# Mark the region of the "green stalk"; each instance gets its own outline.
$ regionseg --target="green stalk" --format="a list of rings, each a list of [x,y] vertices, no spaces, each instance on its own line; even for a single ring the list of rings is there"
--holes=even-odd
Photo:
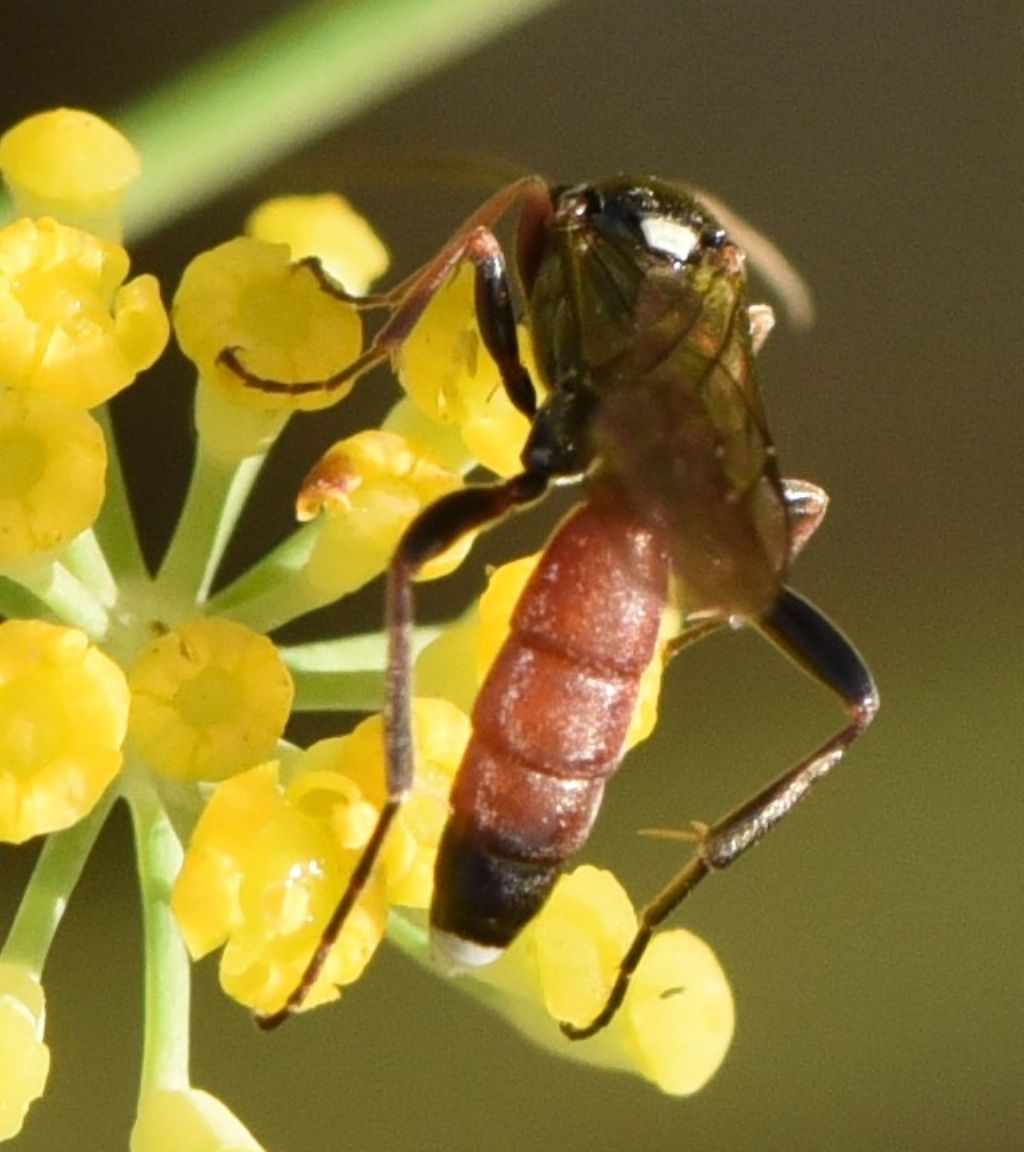
[[[158,575],[159,584],[170,596],[200,603],[204,601],[228,542],[265,458],[265,454],[248,456],[235,463],[228,463],[204,454],[200,441],[184,507]]]
[[[302,571],[308,561],[321,526],[320,522],[312,521],[295,530],[231,584],[219,590],[208,602],[210,613],[238,620],[257,630],[268,631],[297,616],[322,606],[322,601],[310,602],[309,590],[304,588]]]
[[[189,1086],[190,961],[170,908],[171,891],[181,866],[183,855],[181,844],[151,782],[140,772],[126,781],[125,792],[132,812],[139,872],[145,951],[144,984],[145,1030],[140,1090],[175,1090]]]
[[[274,23],[212,59],[204,61],[116,119],[142,155],[144,175],[128,199],[124,228],[129,238],[149,232],[388,97],[554,3],[543,0],[318,0]]]
[[[94,594],[104,607],[111,608],[117,600],[117,584],[102,548],[93,530],[87,529],[69,543],[62,554],[62,562],[71,574]]]
[[[105,609],[94,593],[59,562],[50,562],[39,567],[7,572],[5,576],[15,581],[30,592],[64,623],[82,629],[94,642],[105,638],[109,625],[109,618]]]
[[[386,685],[387,640],[385,632],[379,632],[280,648],[280,653],[293,678],[295,689],[294,710],[298,712],[321,711],[379,711],[384,705]],[[437,626],[421,626],[414,630],[413,647],[414,657],[443,630]]]
[[[117,795],[116,787],[112,786],[86,817],[66,830],[47,836],[15,917],[2,951],[2,960],[25,966],[37,979],[41,976],[47,955],[71,896],[95,842]]]
[[[106,480],[106,495],[94,531],[107,562],[116,576],[142,577],[148,575],[142,555],[119,456],[114,430],[108,405],[102,405],[91,413],[103,429],[108,451],[108,460]]]

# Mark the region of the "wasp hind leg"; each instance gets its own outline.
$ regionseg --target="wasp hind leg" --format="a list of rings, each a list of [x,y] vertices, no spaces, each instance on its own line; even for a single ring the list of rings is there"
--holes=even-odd
[[[840,697],[848,717],[847,724],[819,748],[732,811],[709,826],[694,825],[698,851],[641,912],[638,932],[622,960],[605,1006],[590,1023],[579,1028],[563,1022],[561,1031],[571,1039],[584,1039],[597,1033],[610,1022],[623,1002],[632,977],[656,929],[705,877],[728,866],[762,839],[776,825],[837,765],[847,750],[866,729],[877,713],[879,698],[871,673],[852,645],[821,611],[787,587],[769,614],[757,624],[759,630],[798,665]]]

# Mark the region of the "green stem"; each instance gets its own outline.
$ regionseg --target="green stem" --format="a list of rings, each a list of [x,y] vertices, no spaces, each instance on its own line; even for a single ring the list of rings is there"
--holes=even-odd
[[[62,562],[71,574],[94,593],[104,607],[111,608],[117,600],[117,584],[102,548],[93,530],[87,530],[70,542],[62,554]]]
[[[238,620],[257,630],[268,631],[297,616],[321,606],[320,602],[308,604],[308,589],[304,591],[302,571],[307,563],[322,525],[315,519],[293,532],[230,585],[218,591],[209,601],[208,609],[211,613]]]
[[[126,204],[126,232],[130,237],[149,232],[381,101],[552,4],[555,0],[347,0],[318,0],[290,14],[210,60],[204,61],[127,111],[118,122],[142,154],[144,174]]]
[[[53,562],[38,568],[28,568],[22,571],[9,571],[4,574],[30,592],[64,623],[81,629],[93,640],[102,640],[108,631],[109,619],[106,610],[91,590],[73,575],[62,563]]]
[[[295,696],[293,707],[294,712],[374,712],[383,709],[385,698],[385,675],[383,670],[373,671],[325,673],[293,673]]]
[[[383,707],[386,683],[384,670],[387,658],[386,633],[378,632],[281,648],[281,656],[293,677],[295,688],[294,711],[378,711]],[[414,657],[443,630],[437,626],[422,626],[415,629],[413,641]]]
[[[172,597],[203,602],[252,486],[266,457],[262,454],[247,456],[237,462],[227,463],[204,453],[200,442],[185,504],[158,576],[159,585]]]
[[[117,796],[116,787],[111,787],[86,817],[66,830],[49,835],[46,839],[2,950],[2,959],[23,965],[39,979],[45,960],[71,896],[98,835]]]
[[[142,577],[148,575],[139,543],[116,442],[109,406],[104,405],[94,411],[93,415],[103,429],[108,449],[108,458],[105,499],[94,529],[99,544],[111,568],[117,577]]]
[[[139,873],[145,952],[144,987],[145,1030],[140,1090],[175,1090],[189,1086],[190,967],[188,955],[170,909],[170,895],[183,858],[181,844],[151,782],[140,772],[126,780],[126,793],[133,819]]]

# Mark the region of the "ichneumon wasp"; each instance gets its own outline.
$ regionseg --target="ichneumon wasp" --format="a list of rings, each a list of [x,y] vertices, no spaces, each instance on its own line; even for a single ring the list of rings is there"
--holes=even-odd
[[[770,309],[748,303],[744,254],[706,206],[671,182],[621,177],[564,188],[532,175],[514,182],[479,208],[431,261],[383,298],[390,314],[362,355],[330,380],[287,384],[249,374],[234,348],[221,360],[252,387],[295,392],[337,388],[394,355],[442,284],[467,260],[474,266],[478,329],[513,404],[532,421],[518,474],[502,482],[466,487],[427,507],[406,529],[388,569],[387,801],[344,894],[299,985],[279,1011],[259,1022],[274,1027],[300,1006],[365,883],[412,782],[411,699],[412,580],[421,568],[463,535],[541,499],[554,482],[582,481],[585,501],[556,530],[514,613],[511,633],[481,689],[473,713],[473,736],[458,774],[437,861],[431,921],[435,951],[458,965],[475,966],[495,958],[540,910],[566,860],[582,846],[597,814],[605,781],[618,765],[640,674],[653,656],[661,613],[670,595],[679,594],[683,623],[676,650],[727,626],[751,625],[840,698],[848,718],[836,735],[711,825],[694,824],[694,855],[646,908],[603,1011],[585,1028],[562,1027],[572,1039],[592,1035],[612,1019],[654,929],[705,877],[726,867],[761,839],[834,767],[878,711],[878,695],[869,671],[852,646],[821,612],[787,585],[788,566],[825,514],[826,494],[807,482],[781,479],[761,400],[754,357],[772,324]],[[522,309],[547,395],[541,405],[520,356],[514,295],[504,253],[493,229],[512,211],[517,213],[515,264]]]

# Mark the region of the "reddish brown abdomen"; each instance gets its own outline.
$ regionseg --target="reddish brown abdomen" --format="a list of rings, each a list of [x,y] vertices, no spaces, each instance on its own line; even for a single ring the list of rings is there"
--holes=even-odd
[[[636,701],[639,679],[653,656],[667,591],[668,561],[659,541],[623,510],[587,504],[571,513],[552,537],[513,614],[510,634],[482,686],[473,713],[473,735],[453,787],[451,815],[439,848],[431,922],[439,931],[484,944],[504,947],[540,909],[566,859],[583,846],[596,816],[606,779],[617,768]]]

